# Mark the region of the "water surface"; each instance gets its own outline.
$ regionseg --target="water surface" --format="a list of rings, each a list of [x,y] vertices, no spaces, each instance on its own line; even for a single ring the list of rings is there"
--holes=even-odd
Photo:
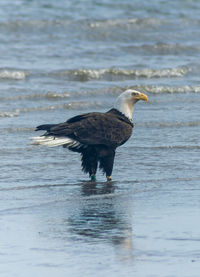
[[[2,1],[0,13],[0,49],[2,54],[0,60],[0,126],[1,136],[0,145],[1,165],[0,182],[0,235],[1,239],[0,262],[0,276],[34,276],[38,275],[59,276],[114,276],[193,277],[199,276],[200,262],[199,202],[200,164],[199,160],[200,148],[199,136],[200,132],[199,106],[200,102],[200,83],[199,79],[200,67],[200,28],[199,11],[200,5],[198,1],[143,1],[139,3],[135,1],[47,1]],[[126,88],[135,88],[148,94],[150,100],[148,104],[141,102],[135,106],[133,120],[135,124],[133,135],[127,143],[118,149],[113,174],[113,182],[105,183],[105,177],[99,171],[96,184],[88,182],[88,177],[81,172],[80,157],[76,154],[61,148],[49,149],[29,145],[29,138],[35,135],[34,130],[35,126],[45,123],[58,123],[78,114],[93,111],[106,111],[111,108],[117,96]]]

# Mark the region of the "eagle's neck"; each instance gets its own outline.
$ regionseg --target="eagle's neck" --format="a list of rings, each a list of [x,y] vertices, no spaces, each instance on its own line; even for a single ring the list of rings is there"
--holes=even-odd
[[[131,101],[131,102],[126,99],[123,99],[125,98],[119,96],[116,101],[114,107],[116,109],[126,116],[131,122],[132,120],[132,118],[134,105],[136,102]]]

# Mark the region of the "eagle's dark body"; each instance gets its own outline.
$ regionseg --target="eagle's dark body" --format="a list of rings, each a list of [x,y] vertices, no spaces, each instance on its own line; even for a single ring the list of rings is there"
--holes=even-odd
[[[132,120],[132,116],[134,105],[140,100],[148,101],[148,96],[145,94],[132,89],[127,89],[118,96],[114,104],[114,108],[105,113],[93,112],[76,116],[61,124],[47,124],[38,126],[36,130],[47,130],[44,135],[37,137],[33,137],[33,145],[43,145],[49,147],[62,146],[72,151],[80,153],[82,157],[82,168],[85,173],[89,173],[91,180],[95,180],[96,172],[99,164],[100,169],[105,173],[108,181],[110,181],[115,155],[116,148],[123,144],[128,140],[132,133],[133,127]]]
[[[132,134],[133,124],[129,119],[116,109],[112,109],[105,113],[100,113],[96,112],[79,115],[72,118],[61,124],[50,124],[38,126],[36,130],[46,130],[45,137],[66,138],[71,139],[71,143],[63,144],[63,147],[67,147],[69,150],[81,153],[82,159],[82,168],[85,173],[89,173],[90,176],[95,176],[98,165],[107,176],[111,176],[114,160],[116,148],[126,142]]]

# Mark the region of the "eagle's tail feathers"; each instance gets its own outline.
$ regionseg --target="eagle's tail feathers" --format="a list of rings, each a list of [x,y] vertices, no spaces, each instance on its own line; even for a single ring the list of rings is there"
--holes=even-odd
[[[32,140],[33,140],[31,144],[34,145],[43,145],[49,147],[63,146],[67,147],[71,147],[76,146],[76,148],[79,144],[80,143],[72,139],[65,137],[46,136],[39,136],[37,137],[33,137]]]

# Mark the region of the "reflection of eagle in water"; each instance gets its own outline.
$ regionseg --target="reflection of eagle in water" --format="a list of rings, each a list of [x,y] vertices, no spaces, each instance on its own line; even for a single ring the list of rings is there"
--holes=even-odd
[[[112,172],[116,148],[126,142],[131,135],[133,127],[132,119],[132,115],[134,104],[139,100],[143,100],[148,101],[148,97],[144,94],[134,90],[130,89],[122,93],[117,99],[115,103],[114,108],[105,113],[100,113],[96,112],[79,115],[72,118],[63,123],[57,124],[47,124],[38,126],[36,130],[46,130],[45,134],[39,137],[33,137],[33,145],[44,145],[50,147],[58,146],[62,145],[63,147],[75,152],[81,153],[82,159],[82,170],[86,173],[88,173],[93,181],[97,177],[95,177],[98,165],[106,175],[108,181],[111,180],[111,176]]]

